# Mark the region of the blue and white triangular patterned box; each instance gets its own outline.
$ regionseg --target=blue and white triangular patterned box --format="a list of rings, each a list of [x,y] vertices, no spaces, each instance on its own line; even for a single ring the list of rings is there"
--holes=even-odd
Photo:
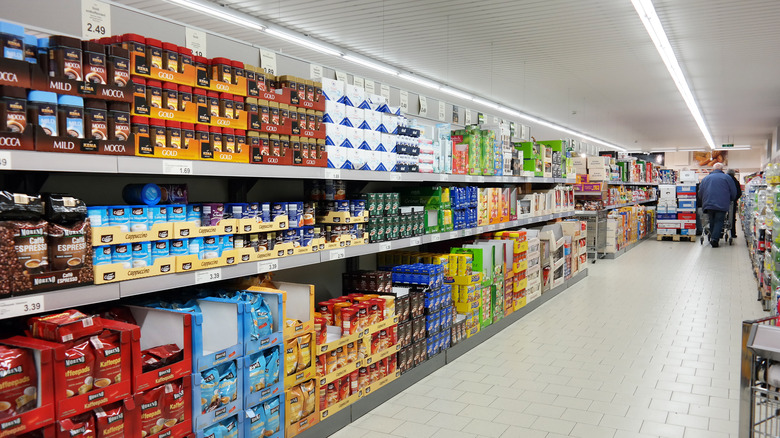
[[[329,168],[341,168],[343,165],[346,158],[345,153],[346,149],[336,146],[326,145],[326,150],[328,157],[328,164],[327,162]]]
[[[397,160],[397,155],[393,153],[387,152],[382,152],[382,163],[385,168],[389,171],[390,171],[395,168],[395,167]]]
[[[327,123],[334,123],[338,124],[342,121],[346,114],[346,107],[344,104],[333,101],[328,100],[326,103],[325,114],[323,117],[323,121]]]
[[[394,114],[398,116],[402,116],[401,108],[399,107],[393,107],[391,106],[389,107],[390,113]]]
[[[376,131],[364,130],[364,140],[370,150],[374,151],[378,150],[381,143],[381,137],[382,133]]]
[[[338,102],[344,95],[345,89],[345,84],[344,82],[327,78],[321,78],[323,95],[326,99],[334,102]]]
[[[347,137],[353,149],[364,149],[367,148],[363,145],[364,141],[364,130],[356,128],[347,128]]]
[[[373,111],[369,109],[363,109],[363,119],[361,123],[358,127],[361,129],[366,130],[370,130],[372,129],[367,117],[369,113],[373,113]]]
[[[347,151],[347,161],[349,161],[353,169],[361,169],[365,164],[365,160],[363,156],[363,151],[356,149],[352,149]]]
[[[346,119],[348,120],[348,124],[346,123],[341,123],[349,126],[357,128],[361,125],[364,120],[364,110],[356,107],[346,107]]]
[[[344,103],[348,106],[353,106],[357,107],[363,104],[365,97],[365,91],[362,87],[354,85],[355,84],[349,85],[349,84],[345,86]]]
[[[328,123],[326,125],[326,145],[339,146],[343,143],[347,136],[346,131],[346,126]]]
[[[370,110],[365,110],[365,116],[367,127],[363,129],[369,129],[381,132],[378,128],[382,123],[382,114],[376,111]]]
[[[380,144],[377,150],[381,151],[386,152],[393,148],[395,144],[396,140],[396,136],[392,134],[384,133],[380,133]]]
[[[370,170],[374,170],[374,171],[379,169],[381,165],[381,152],[371,151],[369,154],[368,159],[367,166]]]
[[[385,128],[385,132],[392,134],[396,134],[398,126],[399,120],[398,116],[387,114],[382,114],[382,123]]]

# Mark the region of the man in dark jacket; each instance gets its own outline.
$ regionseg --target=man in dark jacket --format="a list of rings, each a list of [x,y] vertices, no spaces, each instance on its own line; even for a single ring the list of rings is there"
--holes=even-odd
[[[741,186],[739,182],[735,176],[735,169],[729,169],[725,172],[733,179],[737,190],[736,199],[733,204],[731,219],[731,232],[732,238],[737,238],[736,229],[736,222],[737,210],[736,205],[742,195],[742,191]]]
[[[737,192],[736,185],[731,177],[727,175],[722,171],[723,165],[720,163],[716,163],[712,172],[701,181],[700,187],[702,202],[702,206],[704,213],[708,215],[710,224],[710,242],[713,247],[719,247],[718,241],[722,236],[723,227],[726,214],[730,207],[732,202],[736,199]]]

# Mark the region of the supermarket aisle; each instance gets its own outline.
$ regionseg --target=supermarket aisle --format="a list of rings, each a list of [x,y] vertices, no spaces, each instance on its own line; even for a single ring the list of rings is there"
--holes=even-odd
[[[418,383],[333,436],[342,437],[494,437],[553,438],[563,436],[608,438],[647,437],[737,437],[740,322],[764,314],[755,298],[755,287],[743,238],[732,247],[712,248],[684,242],[646,241],[616,260],[605,260],[589,266],[590,276],[462,357]]]

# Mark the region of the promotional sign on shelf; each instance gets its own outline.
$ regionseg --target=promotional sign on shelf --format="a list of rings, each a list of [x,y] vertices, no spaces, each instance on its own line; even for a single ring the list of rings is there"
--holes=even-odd
[[[353,85],[363,88],[365,87],[365,83],[364,78],[356,76],[353,76]]]
[[[81,4],[82,24],[82,39],[88,40],[110,36],[112,36],[111,27],[111,16],[110,5],[101,1],[93,0],[82,0]]]
[[[348,77],[346,73],[345,72],[336,70],[335,72],[336,80],[346,83],[347,83],[347,79]]]
[[[388,85],[386,84],[381,84],[380,91],[380,95],[385,98],[389,105],[390,97],[390,90]]]
[[[438,106],[438,119],[441,121],[445,121],[446,117],[445,110],[446,112],[446,107],[445,102],[441,101],[439,101]]]
[[[418,114],[423,117],[427,117],[427,98],[421,95],[419,97],[419,110]]]
[[[402,90],[400,92],[400,106],[401,110],[405,113],[408,113],[409,109],[409,98],[408,91]]]
[[[263,69],[268,73],[274,75],[278,74],[276,52],[260,49],[260,64]]]
[[[366,93],[371,94],[375,94],[375,82],[372,80],[367,79],[365,82],[365,89]]]
[[[185,47],[192,50],[194,56],[207,57],[207,37],[205,32],[187,27],[185,29]]]

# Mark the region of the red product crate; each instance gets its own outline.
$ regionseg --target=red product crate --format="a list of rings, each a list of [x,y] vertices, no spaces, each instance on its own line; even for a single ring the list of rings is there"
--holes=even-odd
[[[688,221],[691,220],[695,221],[696,219],[696,213],[677,213],[677,219],[680,220],[684,220]]]
[[[126,327],[105,327],[112,331],[119,332],[119,340],[121,347],[121,374],[123,378],[120,382],[111,384],[103,388],[96,388],[84,394],[67,397],[64,379],[58,378],[66,374],[65,359],[66,345],[30,338],[31,345],[36,345],[40,348],[50,348],[54,350],[54,361],[53,365],[55,409],[56,419],[64,419],[109,403],[113,403],[129,397],[132,391],[132,352],[133,330]],[[111,325],[111,321],[100,318],[104,324]]]
[[[184,421],[176,424],[170,427],[166,427],[156,434],[148,435],[143,438],[181,438],[193,436],[192,417],[192,389],[191,376],[181,378],[182,386],[184,390]],[[142,438],[141,430],[141,408],[131,411],[130,422],[133,426],[129,431],[128,438]],[[139,407],[142,399],[140,393],[133,396],[135,406]]]
[[[16,336],[11,338],[0,341],[2,344],[18,348],[22,348],[36,351],[34,355],[36,364],[38,379],[37,387],[38,391],[37,396],[39,403],[38,407],[29,411],[6,418],[0,421],[0,438],[12,437],[53,425],[55,412],[54,405],[53,380],[54,346],[41,344],[38,340],[20,336]],[[50,434],[43,434],[48,437],[53,437],[53,428]]]
[[[170,311],[162,309],[128,306],[140,326],[138,334],[139,340],[132,345],[133,393],[137,393],[192,374],[192,315],[187,313]],[[146,349],[175,342],[183,351],[183,359],[175,363],[153,370],[144,373],[141,352]]]

